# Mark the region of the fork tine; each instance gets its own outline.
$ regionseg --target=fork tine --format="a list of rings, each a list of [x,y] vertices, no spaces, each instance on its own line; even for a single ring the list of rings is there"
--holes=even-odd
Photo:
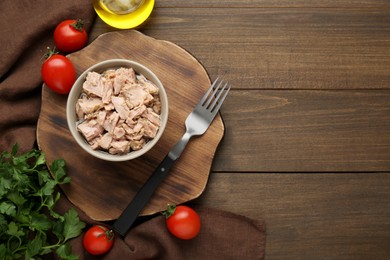
[[[217,82],[219,79],[219,77],[217,77],[207,91],[199,102],[198,104],[202,106],[208,97],[210,93],[214,88],[217,83]]]
[[[213,111],[215,106],[220,100],[219,100],[222,94],[228,85],[227,81],[222,88],[223,89],[220,89],[218,94],[214,99],[213,103],[208,107],[208,110]],[[230,89],[229,87],[227,91],[231,90]],[[226,92],[224,96],[226,96],[227,93]],[[214,95],[217,93],[213,93]],[[222,101],[223,103],[223,100]]]
[[[220,92],[218,96],[214,102],[213,103],[213,107],[216,103],[217,104],[216,107],[214,107],[210,110],[212,114],[218,112],[224,101],[227,95],[231,88],[231,86],[226,83],[222,90]],[[220,97],[222,93],[223,92],[225,90],[226,91],[222,97]],[[228,86],[228,88],[226,90],[225,89],[226,86]]]
[[[208,108],[211,102],[216,95],[217,92],[221,85],[223,81],[223,80],[220,81],[216,87],[214,86],[217,84],[213,84],[218,82],[216,81],[220,78],[217,78],[212,85],[212,89],[213,87],[214,89],[211,95],[207,94],[208,98],[206,102],[202,105],[206,108]]]

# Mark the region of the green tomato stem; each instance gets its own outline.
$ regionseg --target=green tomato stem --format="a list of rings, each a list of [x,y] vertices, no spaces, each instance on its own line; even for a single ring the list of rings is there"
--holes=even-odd
[[[167,218],[168,218],[173,215],[176,209],[176,205],[174,204],[169,204],[168,203],[167,208],[164,212],[161,213]]]
[[[71,26],[77,30],[81,32],[82,32],[84,27],[84,22],[80,19],[78,19],[73,23],[69,25]]]

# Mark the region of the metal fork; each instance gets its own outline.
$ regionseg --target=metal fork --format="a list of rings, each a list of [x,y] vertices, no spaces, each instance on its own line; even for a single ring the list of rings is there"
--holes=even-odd
[[[144,207],[148,202],[152,196],[155,190],[168,174],[175,161],[179,158],[191,137],[204,134],[211,124],[227,95],[231,87],[228,83],[218,78],[217,78],[187,118],[185,122],[186,131],[179,142],[175,145],[153,173],[137,193],[133,199],[117,220],[113,224],[112,228],[122,236],[125,236],[127,232],[131,227]]]

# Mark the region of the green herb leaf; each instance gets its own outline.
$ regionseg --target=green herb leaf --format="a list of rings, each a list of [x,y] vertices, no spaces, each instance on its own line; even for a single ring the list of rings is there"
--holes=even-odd
[[[13,155],[11,156],[15,156],[17,154],[18,148],[18,144],[14,144],[12,148],[11,154]]]
[[[47,181],[44,185],[37,193],[38,194],[41,196],[50,196],[54,191],[55,185],[56,187],[56,182],[52,181],[48,182]]]
[[[11,216],[15,216],[16,214],[16,208],[14,204],[10,202],[3,202],[1,203],[0,204],[0,213]]]
[[[34,213],[31,217],[30,229],[34,231],[35,230],[45,231],[49,230],[52,226],[52,224],[50,220],[47,215],[40,213]]]
[[[19,237],[24,235],[25,233],[21,230],[19,230],[18,225],[14,222],[10,222],[8,225],[8,229],[6,233],[11,236]]]
[[[65,161],[60,159],[56,160],[54,160],[50,167],[50,169],[54,176],[55,181],[59,184],[63,184],[68,183],[72,180],[71,179],[69,176],[66,176],[66,168]]]
[[[43,242],[40,236],[36,236],[33,240],[29,241],[27,245],[26,255],[25,259],[30,259],[35,256],[39,254],[40,254],[42,246],[43,246]]]
[[[67,260],[76,260],[79,258],[77,257],[78,256],[72,255],[72,251],[71,247],[69,243],[65,243],[67,244],[61,245],[61,246],[57,248],[56,252],[58,256],[62,259]]]
[[[65,239],[63,234],[64,232],[63,233],[64,227],[64,225],[63,221],[58,221],[54,223],[52,229],[53,234],[56,236],[59,241],[64,241],[64,239]]]
[[[11,184],[12,184],[11,180],[7,179],[8,178],[1,177],[0,180],[0,197],[3,197],[11,188]],[[1,168],[0,170],[1,172]]]
[[[46,162],[45,154],[43,153],[41,153],[38,158],[35,164],[35,166],[42,165],[44,165]]]
[[[53,162],[49,171],[44,153],[34,149],[25,153],[18,155],[18,145],[14,144],[11,152],[5,151],[0,154],[0,260],[27,259],[41,259],[40,255],[57,252],[60,257],[64,259],[77,259],[77,257],[71,254],[71,248],[67,243],[68,240],[77,236],[80,234],[85,225],[79,218],[77,213],[73,208],[63,215],[54,210],[56,204],[60,198],[60,193],[57,189],[57,184],[62,184],[69,183],[71,179],[66,174],[66,165],[64,160],[60,159]],[[51,244],[47,237],[57,237],[55,244]]]
[[[8,199],[14,203],[14,204],[18,206],[18,207],[23,205],[26,201],[26,199],[21,195],[19,191],[10,191],[7,195],[7,199]]]
[[[63,233],[65,240],[66,241],[72,238],[76,237],[80,235],[82,230],[85,226],[85,223],[81,222],[76,211],[74,209],[70,209],[69,211],[64,214],[64,226]]]
[[[6,259],[7,253],[7,248],[5,244],[0,244],[0,259]]]

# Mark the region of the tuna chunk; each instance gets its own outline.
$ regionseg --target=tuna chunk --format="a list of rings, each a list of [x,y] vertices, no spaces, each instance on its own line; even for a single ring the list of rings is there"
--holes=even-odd
[[[113,134],[112,134],[115,139],[118,140],[122,139],[125,135],[126,133],[123,127],[115,127],[113,131]]]
[[[125,97],[127,105],[130,109],[144,104],[148,104],[153,100],[153,96],[147,92],[139,85],[127,85],[122,89],[121,94]]]
[[[109,148],[109,153],[114,154],[124,154],[129,152],[130,150],[130,142],[125,140],[123,141],[113,141],[111,144],[111,148]]]
[[[145,118],[153,124],[159,127],[160,125],[160,119],[159,115],[154,112],[153,111],[151,108],[147,108],[147,109],[142,115],[143,118]]]
[[[141,105],[141,106],[136,107],[130,111],[130,112],[127,119],[128,122],[133,122],[137,120],[145,111],[147,109],[145,105]]]
[[[76,112],[78,116],[79,119],[84,118],[86,114],[90,114],[95,112],[104,106],[104,105],[101,99],[93,97],[92,98],[88,98],[85,96],[84,96],[80,99],[79,99],[76,105]]]
[[[97,121],[99,125],[103,126],[105,123],[106,118],[107,114],[107,111],[103,109],[104,110],[100,110],[97,115],[96,121]]]
[[[114,108],[118,113],[120,118],[122,119],[126,119],[129,117],[130,111],[127,105],[126,106],[125,98],[121,96],[112,96],[112,102],[114,106]]]
[[[99,136],[103,133],[103,127],[98,124],[96,120],[86,120],[78,125],[77,127],[78,129],[86,139],[89,142],[93,140],[95,138]]]
[[[111,102],[111,98],[113,93],[113,85],[111,81],[107,81],[103,88],[103,91],[102,100],[104,104],[109,104]]]
[[[149,138],[154,138],[156,135],[159,128],[159,127],[155,125],[148,120],[144,118],[140,118],[142,119],[139,119],[139,122],[142,126],[144,130],[144,136],[145,136]]]
[[[145,139],[141,139],[139,140],[135,140],[130,142],[130,146],[132,150],[138,150],[142,149],[142,148],[145,144],[146,143]]]
[[[135,73],[133,69],[129,69],[121,68],[117,70],[116,69],[115,76],[113,83],[114,93],[116,95],[118,95],[123,87],[127,84],[135,83],[135,79],[136,79]]]
[[[104,84],[106,80],[99,74],[95,72],[88,72],[86,78],[86,80],[83,85],[83,90],[88,94],[92,94],[96,96],[101,97],[103,96],[103,92]]]
[[[99,139],[99,143],[98,143],[100,147],[106,150],[108,150],[110,148],[112,140],[113,140],[113,137],[107,132]]]
[[[143,138],[144,137],[144,133],[145,129],[144,130],[144,125],[138,122],[135,126],[131,127],[127,125],[124,126],[124,129],[126,133],[126,139],[131,141],[135,140],[139,140]]]
[[[78,119],[83,121],[78,126],[78,130],[86,139],[93,149],[100,149],[108,152],[112,154],[125,154],[132,151],[141,149],[148,141],[156,136],[160,126],[160,118],[159,114],[161,110],[158,87],[148,80],[142,75],[136,75],[133,69],[121,68],[116,70],[111,69],[106,71],[101,74],[95,72],[91,72],[87,74],[86,80],[83,85],[83,91],[76,105],[76,112]]]
[[[153,95],[159,93],[159,91],[158,87],[151,82],[146,79],[143,75],[138,75],[137,78],[141,84],[141,85],[145,90],[147,92]]]
[[[115,112],[114,112],[107,116],[105,121],[104,122],[103,127],[107,132],[112,133],[117,124],[119,120],[119,114]]]

